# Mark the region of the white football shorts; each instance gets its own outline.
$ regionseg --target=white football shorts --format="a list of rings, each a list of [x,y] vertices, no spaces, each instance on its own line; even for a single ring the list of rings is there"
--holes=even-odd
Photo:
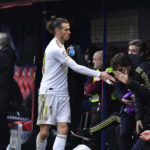
[[[58,96],[47,94],[39,94],[38,101],[38,114],[37,125],[43,124],[56,125],[57,122],[66,122],[70,123],[71,121],[70,105],[69,96]]]

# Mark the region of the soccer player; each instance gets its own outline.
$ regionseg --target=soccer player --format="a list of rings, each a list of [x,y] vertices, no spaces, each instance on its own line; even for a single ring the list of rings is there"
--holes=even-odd
[[[68,67],[77,72],[84,75],[100,77],[103,80],[108,83],[112,81],[113,83],[116,80],[105,71],[103,72],[96,71],[83,66],[79,65],[68,55],[66,50],[64,46],[65,41],[68,41],[70,37],[70,26],[68,20],[64,18],[57,18],[52,15],[51,20],[47,22],[47,28],[50,33],[54,34],[54,38],[50,42],[47,47],[45,51],[43,62],[43,75],[39,91],[38,106],[38,114],[37,125],[40,125],[40,131],[37,136],[36,145],[36,150],[45,150],[47,143],[47,139],[51,125],[57,125],[57,135],[54,142],[53,150],[64,150],[65,148],[66,141],[69,128],[68,127],[68,123],[70,123],[70,105],[69,101],[68,88],[67,77]]]

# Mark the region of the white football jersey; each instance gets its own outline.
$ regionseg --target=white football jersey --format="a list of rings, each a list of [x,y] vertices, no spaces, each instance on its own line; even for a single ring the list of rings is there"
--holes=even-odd
[[[67,79],[68,67],[63,63],[66,61],[70,58],[66,52],[64,45],[59,42],[56,38],[53,38],[51,42],[48,45],[45,51],[43,62],[43,66],[42,71],[43,71],[43,75],[40,87],[39,93],[41,94],[56,93],[62,95],[68,95],[68,86]]]
[[[100,77],[100,72],[98,71],[93,70],[81,65],[79,65],[69,56],[68,55],[63,44],[61,44],[55,37],[49,44],[46,49],[43,61],[43,75],[40,87],[39,94],[51,94],[64,95],[68,95],[68,84],[67,79],[68,79],[67,75],[68,71],[68,67],[69,67],[76,72],[80,73],[85,75],[92,76]]]

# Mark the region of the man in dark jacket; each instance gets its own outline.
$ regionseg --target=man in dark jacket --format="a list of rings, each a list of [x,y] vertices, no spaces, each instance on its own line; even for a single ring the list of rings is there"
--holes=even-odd
[[[123,74],[121,72],[117,71],[115,73],[115,77],[124,84],[128,85],[128,86],[133,93],[135,93],[135,95],[145,98],[146,97],[147,99],[145,103],[148,106],[150,106],[150,98],[149,100],[150,94],[150,88],[144,85],[145,84],[140,84],[139,82],[132,80],[129,79],[127,73]],[[150,140],[150,130],[145,130],[147,131],[145,131],[140,134],[140,138],[143,140],[148,141]],[[148,150],[150,146],[150,143],[148,142],[140,141],[141,145],[141,148],[144,150]],[[147,128],[149,129],[149,127]]]
[[[0,33],[0,134],[0,145],[1,150],[6,149],[6,147],[9,142],[9,133],[8,124],[6,118],[8,112],[9,102],[10,101],[12,96],[11,89],[12,84],[13,80],[14,67],[14,63],[16,59],[16,57],[15,53],[10,46],[10,41],[7,34],[5,33]]]
[[[114,69],[115,70],[117,70],[123,73],[127,72],[128,73],[130,78],[140,82],[141,83],[148,85],[149,85],[149,74],[150,66],[148,62],[143,61],[141,57],[137,55],[131,55],[129,56],[125,54],[121,53],[116,55],[115,56],[112,60],[112,62],[111,62]],[[126,113],[124,107],[125,109],[125,105],[122,110],[123,118],[121,121],[121,130],[120,135],[124,135],[122,136],[121,137],[121,145],[125,145],[121,148],[124,149],[125,147],[125,150],[129,149],[130,150],[132,145],[131,140],[130,143],[130,148],[129,145],[129,134],[131,139],[131,137],[134,127],[134,115],[133,115],[131,120],[130,114]],[[136,118],[136,130],[139,135],[139,133],[140,129],[148,123],[144,122],[141,121],[143,121],[142,117],[145,116],[147,121],[149,120],[146,116],[148,115],[146,115],[149,111],[143,114],[142,113],[145,109],[142,108],[143,105],[145,105],[145,98],[138,96],[136,96],[136,110],[135,114]],[[132,106],[134,102],[129,100],[125,99],[122,97],[121,99],[123,103],[127,105],[128,106]],[[118,86],[117,85],[118,89],[123,93],[123,90],[120,90],[122,88]],[[135,146],[133,149],[133,150],[140,146],[136,145]],[[121,86],[124,87],[124,85]],[[129,88],[128,86],[127,89]],[[140,103],[144,103],[142,104]],[[122,130],[123,129],[125,130]],[[123,133],[125,134],[122,134]]]

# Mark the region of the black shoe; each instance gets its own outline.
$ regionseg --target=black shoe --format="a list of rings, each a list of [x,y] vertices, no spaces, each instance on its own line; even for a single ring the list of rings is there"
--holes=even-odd
[[[89,129],[79,129],[77,133],[75,133],[72,131],[70,131],[71,135],[76,136],[74,137],[80,138],[86,141],[90,141],[90,136]]]

